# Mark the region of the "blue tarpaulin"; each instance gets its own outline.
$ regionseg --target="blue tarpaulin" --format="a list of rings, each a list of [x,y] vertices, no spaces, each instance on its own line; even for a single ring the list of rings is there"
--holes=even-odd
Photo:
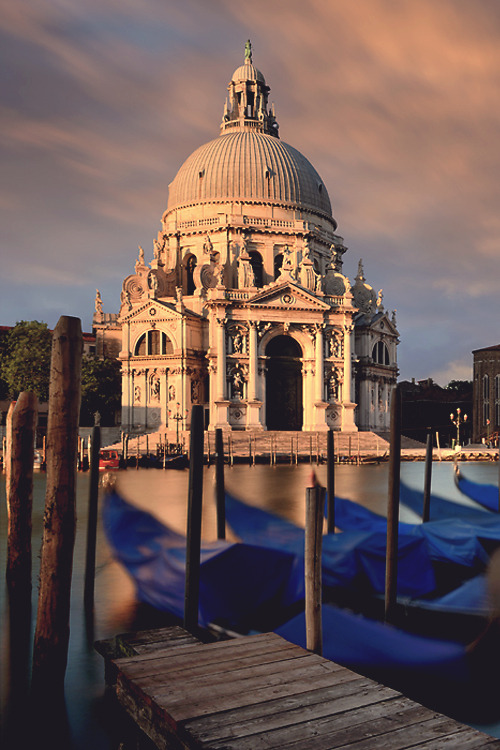
[[[304,598],[304,573],[303,560],[288,552],[242,543],[234,543],[222,540],[202,545],[201,554],[199,612],[199,625],[203,626],[216,621],[226,627],[243,630],[255,626],[257,620],[261,628],[266,622],[274,625],[288,608]],[[186,548],[186,538],[172,530],[148,513],[128,503],[115,492],[105,497],[103,507],[103,524],[106,535],[115,557],[127,570],[135,583],[138,599],[160,610],[167,611],[182,618],[184,610]]]
[[[455,476],[457,487],[462,493],[488,510],[495,512],[499,512],[499,489],[497,485],[488,484],[475,482],[464,477],[460,471]]]
[[[385,521],[381,527],[356,530],[323,536],[323,553],[322,560],[324,585],[332,587],[347,586],[355,582],[377,593],[383,593],[385,585],[386,547]],[[303,558],[304,554],[304,529],[265,510],[246,504],[226,492],[226,521],[235,534],[244,542],[289,551]],[[401,532],[399,536],[398,581],[398,591],[401,595],[422,596],[435,590],[436,582],[426,541],[421,537]]]
[[[404,677],[408,676],[406,672],[410,669],[413,676],[418,672],[441,679],[445,677],[451,680],[468,681],[470,676],[465,647],[458,643],[431,639],[418,636],[333,606],[326,604],[322,606],[323,656],[341,665],[360,671],[380,669],[398,672]],[[306,647],[306,638],[305,615],[301,613],[274,631],[287,640],[300,646]]]

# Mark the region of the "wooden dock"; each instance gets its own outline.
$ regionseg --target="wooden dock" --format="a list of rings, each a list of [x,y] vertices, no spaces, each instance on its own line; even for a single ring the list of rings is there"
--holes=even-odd
[[[328,750],[402,750],[416,747],[420,750],[471,750],[475,748],[500,748],[500,741],[422,706],[399,693],[290,643],[272,633],[204,644],[178,626],[117,637],[112,649],[109,642],[98,644],[98,650],[105,656],[107,688],[132,720],[133,733],[123,727],[122,748],[159,748],[163,750]]]

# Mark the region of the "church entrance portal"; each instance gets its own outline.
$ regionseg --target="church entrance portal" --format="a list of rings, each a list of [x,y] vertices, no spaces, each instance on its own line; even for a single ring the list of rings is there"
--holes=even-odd
[[[290,336],[281,335],[271,340],[266,348],[267,364],[266,387],[266,424],[268,430],[289,430],[294,431],[301,430],[303,421],[302,386],[302,351],[300,345]]]

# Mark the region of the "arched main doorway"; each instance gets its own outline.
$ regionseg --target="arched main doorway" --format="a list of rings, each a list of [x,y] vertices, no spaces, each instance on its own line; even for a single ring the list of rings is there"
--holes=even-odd
[[[266,347],[267,364],[266,385],[266,424],[268,430],[301,430],[303,421],[302,386],[302,351],[300,345],[290,336],[281,335],[272,339]]]

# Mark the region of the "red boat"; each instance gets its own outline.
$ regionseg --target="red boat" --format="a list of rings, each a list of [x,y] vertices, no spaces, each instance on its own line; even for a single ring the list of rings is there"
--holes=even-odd
[[[114,450],[101,450],[99,457],[99,470],[113,470],[119,468],[120,460],[118,451]]]

